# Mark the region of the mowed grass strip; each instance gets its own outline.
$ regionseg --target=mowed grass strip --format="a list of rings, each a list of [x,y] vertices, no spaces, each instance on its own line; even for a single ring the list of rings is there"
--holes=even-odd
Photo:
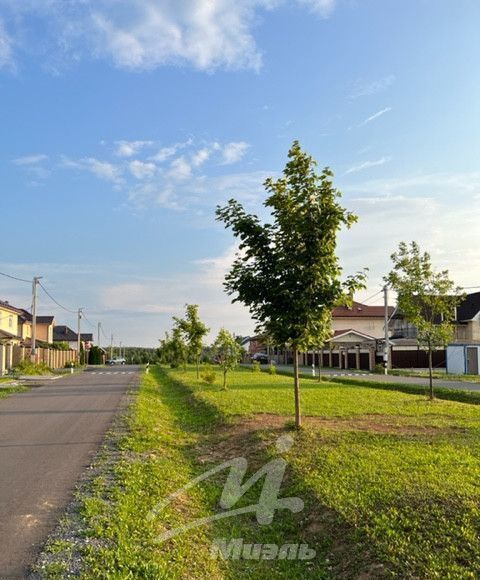
[[[422,395],[335,383],[303,382],[302,397],[306,428],[296,434],[288,426],[293,414],[292,378],[242,370],[229,375],[229,390],[221,391],[220,378],[212,387],[197,380],[192,370],[156,370],[145,378],[130,417],[115,469],[95,480],[82,510],[92,541],[84,553],[84,578],[374,578],[378,577],[425,578],[477,578],[480,567],[480,487],[480,406],[444,400],[429,401]],[[148,514],[159,501],[205,471],[235,457],[247,457],[250,475],[276,456],[275,440],[288,432],[296,442],[287,456],[289,464],[280,495],[302,497],[306,508],[299,514],[278,510],[271,525],[259,526],[253,513],[215,522],[158,544],[157,534],[197,518],[219,513],[218,501],[227,475],[223,473],[184,494],[150,521]],[[318,553],[314,560],[212,560],[210,550],[213,538],[243,538],[244,542],[265,544],[306,543]],[[239,505],[257,503],[263,479],[248,492]]]
[[[303,381],[302,404],[306,425],[289,457],[294,469],[294,477],[315,494],[319,505],[330,509],[358,532],[358,540],[365,545],[369,543],[374,553],[385,564],[385,569],[377,568],[379,574],[388,572],[398,577],[443,578],[478,578],[480,568],[480,406],[448,400],[428,401],[423,395],[364,386],[325,382]],[[174,373],[177,378],[196,389],[197,398],[215,406],[228,416],[241,415],[244,421],[255,420],[266,428],[279,425],[280,416],[287,420],[293,415],[292,378],[242,370],[231,374],[228,391],[197,385],[192,373]],[[334,545],[333,554],[342,554],[344,546]]]
[[[203,484],[184,493],[151,520],[149,514],[161,500],[182,487],[195,477],[228,460],[239,456],[248,458],[250,475],[276,455],[274,442],[285,430],[271,430],[266,435],[233,423],[213,405],[201,400],[194,391],[200,383],[192,387],[181,381],[195,374],[173,375],[154,368],[150,375],[145,376],[128,422],[128,432],[121,442],[118,459],[112,473],[104,473],[92,482],[89,493],[82,498],[82,513],[90,538],[90,545],[83,552],[83,578],[186,578],[191,579],[214,578],[332,578],[331,566],[326,557],[332,546],[330,534],[324,534],[315,541],[315,533],[307,530],[310,524],[304,513],[292,514],[285,510],[278,513],[271,525],[259,526],[254,513],[218,521],[183,533],[170,540],[157,543],[158,534],[221,511],[217,505],[228,473],[220,473]],[[211,557],[212,540],[220,538],[228,541],[240,538],[246,543],[277,544],[302,543],[307,537],[315,543],[317,557],[313,560],[264,560],[250,559],[224,560]],[[257,503],[263,484],[263,478],[248,491],[235,508]],[[285,490],[290,496],[300,493],[291,475],[286,473]],[[313,510],[315,497],[301,496]],[[334,522],[334,514],[329,513],[330,523]]]

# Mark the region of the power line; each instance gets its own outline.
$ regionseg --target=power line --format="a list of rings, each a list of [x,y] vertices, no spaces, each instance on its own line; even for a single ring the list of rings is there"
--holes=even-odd
[[[28,280],[11,275],[1,272],[0,271],[0,275],[4,276],[11,279],[27,283],[31,284],[32,282],[32,280]]]
[[[76,314],[78,310],[73,310],[66,307],[59,303],[46,289],[40,281],[39,284],[47,296],[58,306],[64,310],[71,313]]]
[[[85,315],[83,312],[83,318],[91,327],[95,328],[96,325],[95,325],[91,322],[90,321]]]
[[[364,304],[377,296],[383,292],[383,288],[379,290],[379,291],[365,299],[366,300],[362,300],[362,304]]]

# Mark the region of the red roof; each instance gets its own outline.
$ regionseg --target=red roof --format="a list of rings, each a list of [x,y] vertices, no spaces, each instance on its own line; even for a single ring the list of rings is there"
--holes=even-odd
[[[349,318],[367,317],[372,318],[384,318],[385,313],[384,310],[384,306],[371,306],[362,304],[354,301],[351,307],[342,306],[334,308],[332,314],[333,318],[340,318],[344,317]],[[389,317],[394,313],[394,307],[390,306],[388,308],[388,313]]]

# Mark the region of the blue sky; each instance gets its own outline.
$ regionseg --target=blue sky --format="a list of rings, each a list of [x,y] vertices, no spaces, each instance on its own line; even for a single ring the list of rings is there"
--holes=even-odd
[[[448,268],[459,285],[478,285],[480,276],[480,141],[479,3],[475,0],[235,0],[0,0],[0,211],[2,227],[1,271],[24,277],[43,274],[45,286],[67,308],[85,307],[90,322],[101,320],[107,333],[128,344],[155,345],[186,302],[196,302],[214,333],[223,325],[239,334],[248,334],[253,326],[245,311],[222,294],[222,279],[235,250],[231,234],[214,222],[214,206],[236,196],[252,211],[261,211],[264,178],[282,171],[290,143],[296,138],[320,163],[333,169],[346,206],[359,214],[359,224],[341,237],[340,253],[346,274],[366,266],[370,268],[368,296],[376,292],[389,266],[389,256],[400,240],[418,240],[432,255],[438,267]],[[0,278],[0,296],[25,308],[29,303],[29,285]],[[58,323],[74,324],[71,316],[40,295],[40,312],[56,314]]]

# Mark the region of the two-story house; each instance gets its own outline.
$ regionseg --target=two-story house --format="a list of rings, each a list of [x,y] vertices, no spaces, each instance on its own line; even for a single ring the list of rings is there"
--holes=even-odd
[[[54,327],[53,334],[53,343],[64,343],[68,344],[70,349],[77,350],[78,346],[78,334],[67,326],[65,325],[59,325]],[[80,340],[84,348],[87,350],[89,349],[93,340],[93,334],[89,333],[80,333]]]
[[[334,308],[332,312],[332,337],[322,349],[300,354],[300,364],[305,365],[318,364],[320,358],[323,366],[346,368],[372,369],[381,355],[385,334],[385,307],[376,305],[372,306],[354,301],[350,307],[342,306]],[[291,363],[293,359],[291,350],[273,346],[267,349],[267,345],[262,343],[261,337],[252,337],[249,344],[249,355],[259,352],[267,352],[273,360],[279,363]],[[390,321],[394,313],[394,306],[389,306],[387,312]]]
[[[0,301],[0,341],[14,344],[18,344],[21,340],[21,335],[19,331],[19,318],[21,311],[13,306],[7,301]]]

